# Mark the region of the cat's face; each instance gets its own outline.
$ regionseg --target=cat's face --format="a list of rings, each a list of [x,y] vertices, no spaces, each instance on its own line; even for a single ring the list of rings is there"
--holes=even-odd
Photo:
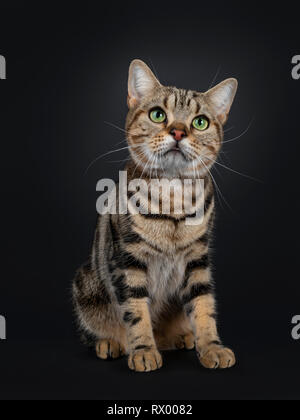
[[[131,63],[129,74],[129,94],[128,99],[129,111],[126,124],[127,137],[131,155],[134,161],[145,173],[162,176],[202,177],[213,164],[217,157],[221,147],[223,138],[223,127],[226,122],[237,88],[237,80],[229,79],[205,93],[199,93],[171,87],[162,86],[144,62],[136,60]]]

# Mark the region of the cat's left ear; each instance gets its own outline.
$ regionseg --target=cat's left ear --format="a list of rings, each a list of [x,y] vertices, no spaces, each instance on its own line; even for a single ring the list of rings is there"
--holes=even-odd
[[[135,106],[140,102],[142,98],[150,94],[157,87],[161,86],[160,82],[159,82],[150,69],[143,61],[139,60],[135,60],[131,63],[129,71],[128,90],[128,106],[131,108]]]
[[[215,87],[210,90],[205,94],[208,101],[210,105],[213,109],[218,118],[222,124],[226,123],[228,116],[230,110],[236,94],[238,86],[238,82],[235,78],[231,78],[224,81]]]

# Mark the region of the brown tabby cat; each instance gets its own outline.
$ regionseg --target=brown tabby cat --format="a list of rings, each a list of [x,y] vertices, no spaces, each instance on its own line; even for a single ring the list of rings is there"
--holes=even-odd
[[[201,363],[206,368],[231,368],[235,363],[235,354],[222,345],[217,330],[214,291],[210,266],[210,239],[214,217],[214,192],[209,170],[217,158],[223,139],[223,128],[236,93],[237,80],[229,79],[205,93],[162,86],[144,62],[135,59],[130,66],[129,77],[128,115],[126,125],[126,130],[131,159],[127,166],[128,182],[134,178],[140,178],[149,183],[152,177],[184,180],[199,177],[205,180],[205,206],[204,219],[201,224],[191,226],[186,224],[187,212],[175,214],[173,205],[170,214],[134,214],[129,207],[129,214],[105,215],[99,217],[91,256],[88,262],[79,269],[73,284],[73,297],[77,315],[84,337],[95,346],[98,357],[102,359],[117,358],[122,355],[127,355],[130,369],[140,372],[149,372],[162,367],[163,362],[159,350],[172,349],[196,349]],[[141,194],[141,201],[149,200]]]

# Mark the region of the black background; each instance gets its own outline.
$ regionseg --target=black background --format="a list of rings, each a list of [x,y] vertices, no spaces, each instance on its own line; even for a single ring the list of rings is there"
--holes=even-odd
[[[7,341],[0,342],[0,399],[299,399],[299,343],[291,339],[291,318],[300,313],[298,264],[299,210],[298,187],[298,162],[300,82],[291,78],[291,58],[300,52],[297,16],[292,3],[286,2],[281,7],[265,8],[262,3],[237,6],[226,2],[209,4],[196,2],[133,2],[106,4],[86,2],[81,6],[64,6],[53,2],[26,6],[22,2],[0,7],[0,53],[7,59],[7,80],[0,83],[1,194],[1,233],[2,255],[0,293],[0,314],[7,318]],[[127,154],[125,150],[102,158],[84,175],[86,168],[98,155],[125,146],[123,133],[105,123],[109,122],[123,127],[126,114],[127,76],[129,62],[136,57],[145,60],[158,75],[162,83],[203,91],[208,89],[218,70],[216,82],[235,76],[241,84],[227,126],[225,141],[237,137],[250,127],[242,137],[225,145],[220,163],[259,180],[254,181],[218,166],[214,172],[216,180],[227,202],[219,200],[215,247],[215,276],[217,287],[220,329],[224,342],[236,349],[238,366],[227,372],[208,372],[200,366],[194,353],[177,352],[164,355],[165,362],[163,370],[147,375],[138,375],[128,371],[125,359],[111,363],[101,362],[79,344],[74,327],[70,299],[70,286],[75,271],[90,253],[96,217],[96,182],[102,178],[117,178]]]

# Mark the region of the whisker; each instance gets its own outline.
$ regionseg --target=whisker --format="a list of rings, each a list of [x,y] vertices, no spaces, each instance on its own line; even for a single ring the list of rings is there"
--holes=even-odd
[[[99,160],[104,157],[117,152],[124,150],[128,150],[132,148],[137,146],[128,146],[123,148],[122,148],[108,152],[99,156],[91,162],[91,163],[87,168],[84,175],[86,175],[92,166]]]
[[[221,206],[223,207],[222,203],[222,199],[224,202],[233,213],[233,210],[224,196],[219,187],[212,173],[200,156],[193,154],[191,155],[194,157],[193,164],[194,166],[195,160],[200,163],[204,166],[206,170],[209,174],[215,186],[217,197]],[[201,179],[201,176],[200,171],[197,169],[196,168],[197,174]]]
[[[253,117],[249,124],[247,128],[238,136],[236,137],[223,142],[223,144],[226,144],[237,140],[243,136],[248,132],[251,127],[252,123],[254,122],[254,118]]]
[[[216,188],[218,198],[221,205],[222,205],[222,200],[221,202],[220,198],[221,197],[226,205],[227,205],[230,210],[234,213],[232,207],[231,207],[221,191],[212,173],[208,167],[206,165],[204,161],[203,161],[200,156],[200,160],[201,162],[204,166],[210,175]],[[220,195],[220,197],[218,196]]]
[[[233,125],[232,127],[228,127],[230,128],[224,130],[224,133],[226,133],[233,130],[235,128]]]
[[[216,161],[207,157],[208,156],[204,156],[204,157],[212,162],[213,162],[218,165],[232,172],[241,176],[257,182],[262,183],[264,182],[260,180],[251,176],[241,173],[231,168]]]
[[[163,167],[163,173],[166,178],[166,174],[165,169],[162,163],[163,154],[163,150],[161,150],[160,153],[159,157],[160,155],[160,165],[162,169]]]
[[[159,166],[158,162],[159,164],[158,159],[158,155],[156,155],[155,163],[156,169],[156,179],[158,179],[158,173]]]
[[[194,160],[192,161],[193,165],[193,175],[196,180],[196,172],[195,161]],[[197,177],[198,175],[198,170],[197,172]]]
[[[215,75],[213,79],[210,84],[209,89],[211,89],[215,83],[220,72],[221,68],[221,66],[219,66]]]
[[[157,155],[156,157],[155,153],[151,162],[150,169],[150,179],[152,179],[152,174],[153,176],[156,170],[156,179],[157,177],[157,165],[156,163],[157,159]]]
[[[123,143],[128,143],[128,140],[126,139],[123,140],[115,144],[117,145],[114,146],[117,146]]]
[[[129,156],[128,158],[121,160],[107,161],[109,163],[121,163],[126,162],[131,159],[130,158]]]
[[[137,154],[136,151],[134,152],[138,155],[138,159],[137,157],[138,162],[136,163],[135,168],[133,173],[132,178],[134,178],[134,176],[138,167],[141,166],[142,166],[142,162],[139,159],[139,157],[143,157],[147,158],[147,157],[143,150],[141,150],[140,153]]]
[[[146,164],[143,169],[142,173],[139,179],[141,182],[141,180],[148,165],[151,158],[151,162],[152,164],[153,156],[150,156],[148,159],[147,163]],[[151,164],[150,166],[150,172],[151,170]],[[151,176],[151,171],[150,173],[150,178]]]
[[[107,121],[104,121],[104,123],[119,130],[120,131],[125,133],[126,134],[130,134],[130,132],[114,124]]]

